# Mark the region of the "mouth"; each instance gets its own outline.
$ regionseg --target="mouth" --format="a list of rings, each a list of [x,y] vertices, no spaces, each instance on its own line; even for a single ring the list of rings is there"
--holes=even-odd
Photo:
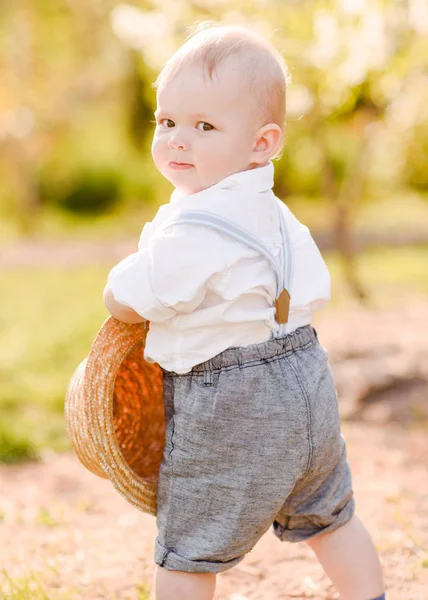
[[[172,161],[172,162],[169,163],[169,167],[173,169],[174,170],[187,170],[193,167],[193,165],[189,163],[185,163]]]

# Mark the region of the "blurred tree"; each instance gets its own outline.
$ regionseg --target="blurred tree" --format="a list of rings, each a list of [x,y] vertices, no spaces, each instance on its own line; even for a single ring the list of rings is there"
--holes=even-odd
[[[118,44],[113,53],[111,43],[113,36],[108,26],[106,13],[115,3],[111,0],[106,0],[102,11],[98,2],[54,0],[34,4],[29,0],[22,0],[15,5],[6,7],[2,4],[2,20],[1,27],[4,37],[0,52],[0,68],[5,74],[5,91],[0,96],[0,156],[2,171],[7,174],[10,184],[7,200],[14,199],[16,207],[14,212],[21,231],[28,234],[34,231],[41,206],[41,199],[37,173],[50,154],[55,151],[60,139],[74,126],[76,117],[86,104],[116,93],[118,84],[123,76],[120,60],[124,53]]]
[[[153,74],[144,61],[139,56],[136,51],[130,50],[130,56],[129,77],[127,86],[124,95],[128,100],[127,121],[129,138],[138,151],[147,151],[147,143],[150,136],[153,130],[146,125],[154,119],[153,92],[151,85]]]
[[[391,135],[399,136],[403,123],[397,118],[391,120],[390,113],[403,99],[407,82],[414,78],[421,60],[428,62],[428,6],[415,0],[405,2],[356,0],[337,0],[329,3],[313,2],[310,18],[314,34],[304,50],[292,56],[298,75],[314,101],[299,124],[305,130],[308,126],[321,151],[322,194],[332,202],[334,212],[333,221],[336,246],[342,256],[348,282],[357,297],[362,301],[367,298],[367,293],[357,275],[352,235],[352,223],[360,204],[367,195],[367,187],[374,182],[372,164],[383,141],[380,134],[389,128]],[[417,119],[417,114],[406,114],[407,130],[413,127]],[[393,171],[397,166],[396,162],[389,171],[395,185],[399,179]],[[406,140],[402,139],[401,154],[406,153]]]
[[[0,92],[0,170],[5,181],[2,194],[14,198],[23,231],[33,229],[41,202],[37,173],[58,154],[61,142],[71,131],[85,151],[79,158],[79,168],[85,169],[84,161],[93,162],[108,146],[103,137],[97,144],[90,143],[85,123],[102,118],[102,130],[111,131],[123,118],[124,145],[109,150],[123,170],[129,163],[126,147],[139,151],[142,161],[147,157],[154,98],[151,83],[164,62],[184,40],[192,24],[204,19],[250,25],[272,40],[286,58],[293,80],[288,89],[287,145],[276,169],[276,192],[283,197],[310,196],[327,200],[326,210],[331,211],[332,235],[342,256],[349,284],[361,301],[368,296],[357,274],[352,231],[354,219],[363,202],[379,193],[392,192],[406,184],[425,190],[428,186],[426,163],[428,158],[428,3],[424,0],[324,0],[279,2],[275,0],[150,0],[135,0],[129,4],[117,4],[115,0],[46,0],[41,4],[23,0],[1,6],[0,71],[5,84]],[[99,116],[105,106],[119,107],[111,119]],[[157,185],[159,180],[150,175],[144,179]],[[61,160],[71,162],[74,158],[65,153]]]

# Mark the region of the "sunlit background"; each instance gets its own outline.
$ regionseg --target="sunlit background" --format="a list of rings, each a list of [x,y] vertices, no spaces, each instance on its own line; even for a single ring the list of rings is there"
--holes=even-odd
[[[382,307],[425,296],[428,290],[428,4],[423,0],[386,0],[286,1],[160,0],[119,3],[109,0],[18,0],[0,3],[0,234],[1,238],[0,281],[2,296],[0,311],[0,460],[8,461],[68,448],[63,419],[64,390],[72,371],[88,352],[93,337],[107,315],[101,295],[109,268],[135,248],[142,226],[169,197],[171,186],[155,171],[150,154],[155,98],[152,83],[163,63],[186,38],[196,22],[207,20],[248,24],[271,40],[283,54],[291,75],[287,103],[287,143],[282,157],[276,163],[276,192],[310,228],[329,265],[334,282],[330,312],[345,306]]]
[[[311,230],[332,275],[332,299],[329,306],[315,315],[314,323],[329,354],[354,478],[358,510],[367,518],[385,567],[388,597],[403,600],[425,597],[428,562],[427,498],[428,344],[428,0],[136,0],[125,4],[110,0],[0,0],[0,489],[0,600],[61,600],[97,598],[147,600],[152,562],[150,521],[121,499],[107,483],[84,469],[70,452],[64,417],[65,390],[73,372],[88,353],[95,336],[108,314],[101,299],[108,272],[117,262],[136,249],[141,228],[169,198],[171,187],[155,170],[150,154],[156,94],[151,86],[163,64],[201,20],[245,24],[261,32],[282,52],[291,78],[287,94],[287,145],[276,164],[275,192]],[[270,563],[269,539],[265,536],[253,561],[221,579],[227,600],[285,597],[289,584],[292,597],[337,598],[305,551],[275,546],[275,565]],[[33,572],[40,570],[50,594],[36,587]]]

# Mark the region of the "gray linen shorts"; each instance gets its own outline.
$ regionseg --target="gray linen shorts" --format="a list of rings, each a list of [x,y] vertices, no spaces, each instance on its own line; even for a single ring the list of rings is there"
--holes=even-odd
[[[230,348],[183,375],[164,371],[164,396],[167,425],[164,453],[159,475],[157,524],[158,534],[155,544],[155,563],[170,570],[219,573],[237,565],[270,527],[280,540],[296,542],[339,528],[350,519],[354,511],[351,475],[346,456],[345,442],[341,435],[336,390],[328,362],[328,353],[319,343],[314,329],[309,324],[282,338],[244,347]]]

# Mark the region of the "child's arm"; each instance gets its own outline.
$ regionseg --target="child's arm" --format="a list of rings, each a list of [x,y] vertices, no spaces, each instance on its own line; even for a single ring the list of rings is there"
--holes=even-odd
[[[228,268],[242,257],[253,251],[235,240],[227,238],[221,233],[207,227],[182,223],[157,232],[152,238],[149,245],[126,257],[111,270],[108,276],[107,285],[115,301],[114,305],[105,305],[118,320],[140,316],[139,322],[144,318],[152,323],[164,323],[179,314],[189,314],[196,311],[205,298],[210,280],[213,276],[221,277]],[[117,310],[121,310],[126,307],[127,314],[120,317],[110,309]]]
[[[127,323],[140,323],[146,320],[138,313],[131,308],[125,305],[118,302],[114,297],[113,293],[108,284],[107,283],[104,290],[103,297],[104,303],[107,309],[113,317],[120,321]]]

